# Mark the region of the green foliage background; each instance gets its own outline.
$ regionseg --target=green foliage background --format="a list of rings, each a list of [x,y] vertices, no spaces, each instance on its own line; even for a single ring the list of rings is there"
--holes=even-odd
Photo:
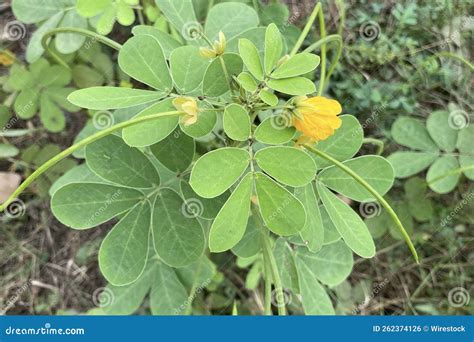
[[[173,314],[268,314],[264,292],[271,294],[272,312],[281,312],[281,300],[291,314],[472,314],[472,284],[473,141],[470,49],[473,27],[467,2],[324,2],[328,34],[340,33],[345,48],[325,93],[339,100],[344,108],[343,124],[333,137],[316,146],[357,173],[382,195],[389,191],[387,199],[415,242],[422,264],[415,265],[392,218],[368,192],[345,173],[323,159],[286,145],[296,135],[293,128],[275,129],[275,112],[260,110],[255,133],[247,111],[248,103],[229,105],[217,115],[210,102],[196,125],[187,127],[173,116],[158,119],[159,125],[138,124],[78,150],[41,177],[18,210],[0,219],[5,272],[3,305],[8,313]],[[256,101],[272,107],[280,103],[273,90],[283,94],[282,98],[313,93],[321,83],[313,71],[320,63],[319,56],[304,52],[284,68],[273,70],[280,57],[292,50],[315,3],[307,2],[287,6],[276,0],[264,5],[257,1],[215,2],[202,1],[64,0],[38,7],[29,0],[16,0],[10,4],[21,28],[33,31],[25,50],[12,38],[2,43],[2,56],[14,62],[4,64],[2,87],[0,163],[3,170],[26,176],[63,148],[125,121],[175,109],[170,98],[161,101],[174,86],[183,95],[219,98],[216,102],[228,100],[229,84],[216,58],[211,64],[197,53],[204,42],[199,29],[213,42],[224,30],[228,47],[222,58],[243,93],[254,93],[266,74],[273,75]],[[77,229],[89,229],[117,217],[116,226],[104,237],[104,230],[86,236],[66,253],[75,267],[95,277],[85,282],[82,276],[65,288],[66,277],[50,287],[50,293],[23,290],[20,294],[30,305],[9,304],[15,290],[35,276],[49,280],[48,262],[64,268],[64,257],[54,251],[66,241],[64,227],[55,222],[50,226],[44,197],[52,196],[51,211],[60,222]],[[112,42],[101,45],[92,36],[86,37],[59,30],[49,43],[51,53],[46,55],[41,40],[47,30],[69,27],[94,30],[124,43],[117,55]],[[28,237],[37,224],[51,246],[46,248]],[[254,131],[256,143],[251,156],[240,147]],[[321,38],[317,29],[303,41],[305,48]],[[328,45],[328,65],[338,56],[333,42]],[[41,261],[15,267],[29,253]],[[262,223],[274,233],[270,239],[260,236]],[[247,171],[252,156],[258,169],[254,177]],[[25,242],[28,253],[14,249]],[[77,299],[71,299],[73,291],[81,292]],[[277,281],[282,284],[284,292],[278,292]],[[318,169],[317,183],[310,183]],[[253,207],[258,200],[259,214]],[[278,275],[267,270],[278,268]]]

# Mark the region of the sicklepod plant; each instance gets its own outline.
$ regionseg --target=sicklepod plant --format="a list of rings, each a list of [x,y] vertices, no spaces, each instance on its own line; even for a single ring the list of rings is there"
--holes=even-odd
[[[53,165],[74,152],[83,151],[86,163],[73,169],[53,185],[51,207],[56,219],[74,229],[89,229],[116,218],[118,222],[103,240],[99,253],[99,266],[118,302],[101,309],[100,313],[129,314],[136,310],[150,290],[150,308],[154,314],[183,314],[191,312],[196,291],[215,272],[208,254],[231,251],[240,258],[255,258],[261,262],[265,284],[265,314],[272,314],[272,301],[281,315],[286,314],[285,291],[300,295],[305,314],[334,314],[334,308],[324,286],[336,286],[349,276],[353,266],[353,253],[365,259],[374,257],[376,248],[365,222],[341,197],[360,202],[377,202],[388,211],[417,261],[416,252],[398,217],[382,196],[393,186],[394,172],[390,162],[377,155],[356,156],[363,143],[363,129],[354,116],[346,114],[338,101],[324,97],[323,93],[340,54],[341,38],[337,35],[326,35],[322,7],[317,5],[294,47],[290,50],[275,24],[260,28],[258,16],[252,8],[240,3],[224,3],[211,7],[204,28],[195,27],[191,36],[187,30],[189,22],[196,22],[192,6],[176,12],[172,1],[156,1],[177,31],[191,38],[185,46],[165,33],[150,27],[138,26],[133,29],[134,36],[121,45],[97,34],[82,30],[63,28],[53,30],[42,40],[47,50],[47,38],[59,32],[82,33],[117,49],[119,66],[123,72],[150,89],[110,87],[95,87],[75,91],[67,97],[73,105],[92,110],[114,110],[126,120],[87,136],[46,163],[30,176],[0,208],[5,209],[34,180]],[[317,17],[319,21],[321,39],[299,53]],[[338,46],[329,68],[326,54],[329,44]],[[311,77],[319,66],[320,70],[317,89]],[[229,13],[238,13],[238,17],[225,24]]]

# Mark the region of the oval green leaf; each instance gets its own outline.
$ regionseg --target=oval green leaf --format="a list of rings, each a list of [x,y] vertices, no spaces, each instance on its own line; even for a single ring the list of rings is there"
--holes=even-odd
[[[392,136],[395,141],[399,144],[404,146],[423,151],[436,151],[439,149],[435,143],[431,138],[425,126],[421,122],[416,119],[409,117],[399,117],[394,123],[391,130]]]
[[[195,150],[195,140],[185,134],[178,128],[166,138],[150,147],[151,151],[162,164],[171,171],[181,173],[185,171],[191,164],[194,158]]]
[[[296,234],[304,228],[306,221],[306,212],[301,202],[292,194],[286,189],[278,184],[267,176],[259,172],[255,174],[256,180],[256,189],[260,212],[264,222],[269,229],[276,234],[282,236],[288,236]]]
[[[277,68],[270,76],[273,78],[278,79],[289,78],[303,75],[308,73],[316,69],[320,61],[320,57],[316,55],[309,53],[299,53],[290,58]]]
[[[152,220],[152,235],[156,252],[161,259],[168,265],[174,267],[182,267],[191,264],[200,258],[204,251],[205,245],[205,238],[203,229],[200,223],[194,216],[188,215],[185,208],[186,204],[183,200],[177,193],[170,189],[165,188],[158,193],[155,199]]]
[[[113,135],[109,135],[91,144],[86,147],[86,161],[89,168],[100,177],[108,181],[125,186],[137,188],[148,188],[157,187],[160,183],[160,179],[158,173],[153,165],[147,157],[138,149],[128,146],[120,137]]]
[[[250,155],[246,150],[237,148],[222,148],[206,154],[199,159],[194,166],[191,175],[190,184],[195,192],[200,196],[206,198],[211,198],[219,196],[232,186],[244,172],[248,167],[250,159]]]
[[[274,146],[259,150],[255,155],[255,159],[260,168],[278,181],[289,186],[298,187],[306,185],[314,179],[316,172],[316,165],[314,161],[307,153],[300,149],[294,147],[280,146]]]
[[[250,210],[250,198],[252,194],[253,184],[253,175],[249,172],[241,181],[222,208],[212,224],[209,235],[209,245],[211,252],[223,252],[232,248],[241,240],[245,232],[247,226]]]
[[[292,77],[294,78],[278,79],[273,79],[268,81],[267,85],[272,89],[285,94],[297,96],[302,96],[310,94],[315,92],[316,90],[315,84],[307,78],[303,77]]]
[[[102,110],[126,108],[157,101],[166,96],[166,94],[162,92],[118,87],[93,87],[75,91],[68,96],[68,100],[75,105],[83,108],[97,110]]]
[[[355,253],[364,258],[372,258],[375,254],[375,246],[371,235],[367,227],[360,217],[344,202],[318,181],[317,186],[318,192],[325,208],[337,230],[341,235],[345,242]]]
[[[255,132],[255,139],[260,142],[271,145],[279,145],[284,144],[290,141],[294,136],[296,131],[294,127],[287,127],[287,126],[280,116],[271,116],[263,121],[257,128]]]
[[[324,246],[319,252],[313,253],[304,248],[299,248],[296,252],[296,258],[304,262],[319,281],[328,286],[335,286],[343,282],[351,273],[353,266],[353,255],[351,249],[342,241],[337,241],[337,242]]]
[[[299,233],[302,239],[309,250],[313,252],[316,252],[320,250],[324,241],[324,228],[320,211],[314,188],[312,183],[308,183],[305,187],[295,189],[295,195],[302,203],[305,209],[307,216],[305,227]]]
[[[128,145],[136,147],[144,147],[152,145],[166,138],[178,125],[179,117],[177,116],[165,116],[152,121],[140,123],[123,129],[122,134],[123,139]],[[172,103],[172,99],[168,99],[154,104],[138,113],[134,118],[138,118],[165,112],[174,111],[176,110]]]
[[[237,104],[232,104],[227,106],[224,112],[223,121],[224,130],[227,135],[232,139],[238,141],[245,141],[249,139],[251,131],[251,124],[249,114],[245,108]]]
[[[246,39],[239,39],[239,53],[242,58],[243,62],[251,74],[259,81],[263,81],[264,75],[263,69],[258,50],[254,44],[250,40]]]
[[[343,164],[352,170],[365,180],[370,185],[381,195],[386,194],[392,186],[394,181],[394,171],[392,165],[385,158],[378,156],[362,156],[343,162]],[[354,200],[361,202],[374,201],[375,199],[371,193],[345,172],[336,166],[332,166],[325,169],[318,175],[318,179],[328,187],[335,191],[340,193]]]
[[[133,78],[156,89],[161,90],[167,93],[172,89],[172,80],[164,54],[163,50],[159,43],[154,37],[147,35],[139,35],[131,38],[123,45],[119,52],[118,61],[120,68],[127,74]]]
[[[271,74],[275,67],[277,63],[281,57],[283,50],[283,42],[281,34],[277,26],[272,23],[267,27],[265,37],[265,45],[264,66],[265,72],[267,75]]]
[[[144,271],[147,261],[150,231],[151,213],[150,205],[146,200],[129,211],[125,217],[121,219],[107,235],[101,245],[99,252],[99,264],[101,271],[104,276],[112,285],[119,286],[127,285],[137,280]]]
[[[74,183],[66,185],[55,192],[51,200],[51,204],[52,212],[59,221],[65,225],[75,229],[85,229],[97,226],[128,210],[145,196],[137,190],[105,184],[95,183]]]

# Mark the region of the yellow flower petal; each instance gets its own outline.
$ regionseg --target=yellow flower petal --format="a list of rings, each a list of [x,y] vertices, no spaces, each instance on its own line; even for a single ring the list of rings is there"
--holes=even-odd
[[[338,116],[342,111],[341,105],[335,100],[325,98],[320,96],[309,98],[305,98],[297,99],[296,104],[299,116],[295,116],[293,119],[293,124],[297,130],[303,133],[303,135],[314,141],[324,140],[333,134],[335,130],[341,126],[342,121]]]
[[[177,110],[187,113],[181,118],[181,122],[186,126],[192,125],[197,122],[199,109],[197,103],[195,99],[191,97],[178,97],[173,100],[173,104]]]

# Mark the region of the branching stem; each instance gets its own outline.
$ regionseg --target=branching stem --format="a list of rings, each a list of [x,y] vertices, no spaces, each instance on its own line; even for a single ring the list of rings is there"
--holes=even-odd
[[[342,163],[325,153],[311,146],[307,145],[303,145],[307,150],[325,159],[341,169],[348,174],[374,196],[379,202],[387,211],[399,230],[407,244],[416,262],[419,263],[419,258],[415,248],[409,236],[400,220],[394,211],[388,203],[376,190],[354,171]]]
[[[27,178],[19,186],[13,193],[0,207],[0,212],[4,211],[28,186],[45,172],[59,162],[78,150],[96,141],[121,129],[126,128],[141,123],[155,120],[162,117],[169,116],[177,116],[187,114],[179,111],[169,111],[136,118],[114,125],[84,139],[66,149],[44,163]]]

